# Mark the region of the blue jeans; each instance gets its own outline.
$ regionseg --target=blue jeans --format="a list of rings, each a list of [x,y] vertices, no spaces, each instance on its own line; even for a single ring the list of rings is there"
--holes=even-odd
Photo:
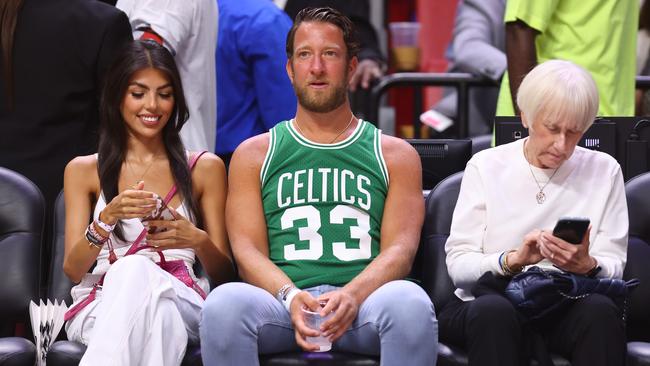
[[[267,291],[245,283],[227,283],[213,290],[205,302],[200,326],[201,350],[204,365],[259,365],[258,354],[266,354],[301,350],[296,343],[290,315],[283,306]],[[382,366],[401,365],[435,365],[437,354],[438,327],[433,305],[425,292],[413,283],[401,280],[387,283],[376,290],[361,304],[357,317],[344,335],[333,344],[333,350],[380,356]],[[338,289],[334,286],[322,285],[305,290],[315,296]]]

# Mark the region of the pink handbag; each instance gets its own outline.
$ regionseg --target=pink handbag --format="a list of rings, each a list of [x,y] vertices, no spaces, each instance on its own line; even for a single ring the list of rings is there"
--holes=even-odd
[[[165,271],[171,274],[183,283],[194,290],[204,299],[208,296],[203,289],[194,281],[189,272],[188,269],[183,260],[175,260],[167,261],[162,252],[157,252],[160,258],[160,261],[156,263]],[[132,254],[144,249],[152,249],[153,247],[149,245],[144,245],[137,248]],[[124,255],[130,255],[128,253]]]
[[[208,296],[205,292],[194,280],[191,276],[183,260],[175,260],[167,261],[163,253],[159,251],[160,262],[156,262],[163,270],[171,274],[183,283],[194,290],[204,299]],[[97,289],[103,285],[105,274],[94,284],[92,289],[88,296],[82,301],[67,311],[64,316],[64,320],[67,321],[71,319],[91,302],[95,300]],[[154,249],[149,245],[139,245],[148,233],[145,227],[134,241],[127,251],[124,256],[132,255],[143,249]],[[173,185],[164,200],[165,205],[169,203],[177,191],[176,185]],[[191,171],[198,160],[205,152],[205,150],[195,155],[191,160],[189,165]],[[110,250],[109,260],[111,264],[117,259],[113,251],[113,247],[109,245],[109,252]]]

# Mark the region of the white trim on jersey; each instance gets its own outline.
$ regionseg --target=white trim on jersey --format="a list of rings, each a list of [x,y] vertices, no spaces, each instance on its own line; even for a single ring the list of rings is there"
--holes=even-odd
[[[387,166],[384,159],[381,144],[382,134],[381,130],[377,129],[374,132],[374,139],[373,144],[375,156],[376,158],[382,174],[387,188],[389,185],[389,178]]]
[[[264,184],[267,171],[268,173],[268,168],[275,152],[276,144],[276,133],[275,129],[271,129],[269,135],[269,145],[260,173],[260,180],[262,185]]]
[[[293,119],[286,123],[287,129],[291,135],[298,143],[302,145],[310,148],[321,149],[341,149],[347,147],[353,143],[362,136],[362,135],[367,123],[361,119],[358,120],[359,122],[356,127],[352,134],[342,141],[337,143],[331,144],[316,143],[308,139],[300,134],[297,129],[293,126],[295,119]]]

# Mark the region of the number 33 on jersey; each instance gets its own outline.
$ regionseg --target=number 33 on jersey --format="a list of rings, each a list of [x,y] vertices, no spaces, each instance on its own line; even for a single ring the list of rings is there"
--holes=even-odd
[[[268,230],[269,251],[271,260],[288,275],[298,287],[305,288],[322,284],[344,285],[364,269],[379,252],[380,227],[388,185],[388,172],[381,151],[381,132],[368,122],[360,120],[354,132],[343,141],[333,144],[321,144],[310,141],[301,136],[295,128],[292,120],[280,123],[270,131],[269,147],[261,171],[262,198]]]

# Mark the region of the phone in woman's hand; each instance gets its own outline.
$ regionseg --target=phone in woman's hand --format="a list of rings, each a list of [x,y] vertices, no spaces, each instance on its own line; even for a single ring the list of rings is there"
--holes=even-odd
[[[572,244],[580,244],[590,224],[590,219],[585,217],[562,217],[557,222],[553,231],[553,235]]]
[[[140,220],[144,223],[151,220],[176,220],[175,216],[165,203],[163,199],[159,196],[156,196],[156,207],[153,212],[149,215]],[[150,225],[149,226],[148,233],[152,234],[155,233],[160,232],[166,229]]]

